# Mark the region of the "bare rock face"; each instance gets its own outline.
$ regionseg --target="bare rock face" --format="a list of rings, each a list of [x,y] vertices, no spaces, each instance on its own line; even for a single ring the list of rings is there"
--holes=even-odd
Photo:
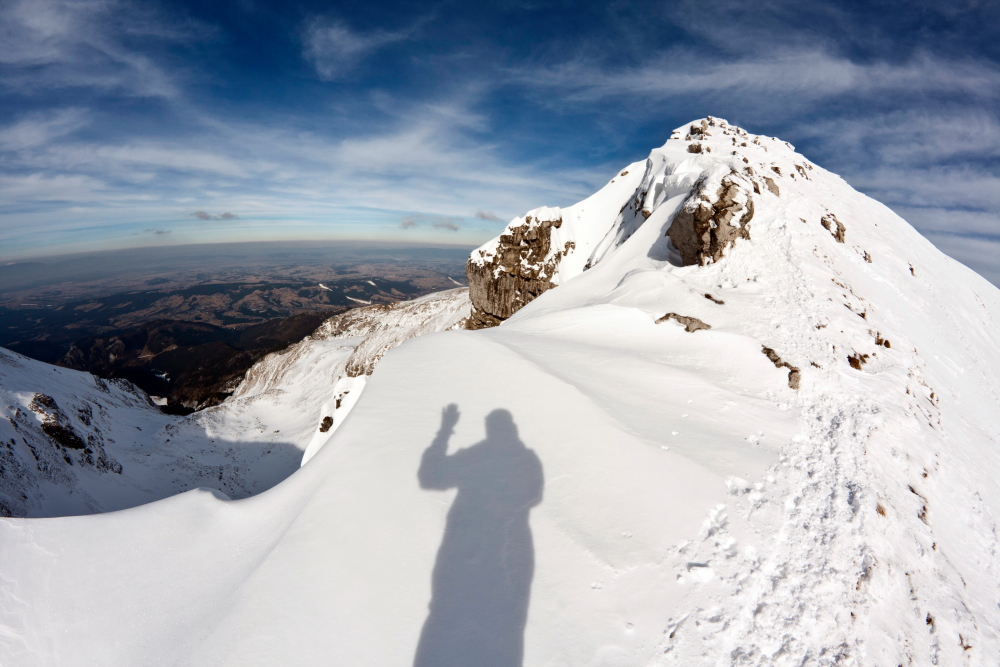
[[[552,249],[551,230],[562,226],[562,218],[542,219],[528,215],[522,224],[508,228],[507,232],[501,235],[492,253],[481,250],[468,261],[466,269],[472,304],[472,313],[466,325],[468,329],[481,329],[498,325],[528,303],[555,286],[552,280],[560,260],[576,246],[568,241],[562,249]]]
[[[701,330],[707,330],[712,329],[710,325],[699,319],[694,317],[680,315],[674,312],[670,312],[656,320],[657,324],[671,320],[673,320],[684,326],[687,332],[692,333]]]
[[[105,452],[103,440],[99,433],[89,433],[85,441],[73,426],[73,420],[59,407],[51,396],[35,393],[29,407],[41,420],[40,429],[58,449],[60,455],[70,466],[75,464],[69,450],[76,450],[76,465],[91,467],[101,472],[109,472],[121,474],[122,465]],[[90,405],[84,404],[77,410],[76,421],[85,426],[91,426],[93,415],[93,410]],[[37,460],[37,453],[33,452]]]
[[[684,265],[703,265],[718,261],[723,255],[725,249],[734,243],[737,238],[750,238],[748,225],[754,214],[753,200],[750,194],[750,183],[735,171],[721,179],[721,185],[716,189],[711,187],[704,177],[696,184],[692,194],[677,213],[667,233],[680,254]]]
[[[834,214],[829,213],[821,218],[821,223],[823,227],[829,231],[834,238],[840,243],[844,243],[846,229],[843,223],[838,220]]]
[[[800,386],[801,372],[799,368],[792,365],[782,359],[774,349],[762,345],[762,352],[778,369],[785,368],[789,370],[788,379],[788,384],[791,389],[798,390]]]

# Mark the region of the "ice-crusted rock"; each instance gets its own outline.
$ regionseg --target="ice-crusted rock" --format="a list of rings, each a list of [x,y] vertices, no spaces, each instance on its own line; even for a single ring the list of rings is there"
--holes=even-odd
[[[693,193],[678,212],[667,232],[674,246],[678,250],[685,265],[710,263],[721,260],[725,250],[739,238],[749,238],[749,224],[754,215],[753,200],[750,194],[747,180],[733,171],[721,179],[718,188],[713,187],[709,178],[700,179]]]
[[[397,346],[417,336],[459,328],[469,320],[471,306],[468,296],[469,288],[458,288],[428,295],[412,301],[358,308],[327,320],[309,339],[329,343],[340,340],[353,345],[353,349],[342,365],[335,367],[332,397],[322,404],[320,423],[303,456],[303,465],[311,459],[333,435],[359,399],[371,374],[384,355]],[[304,341],[301,345],[308,346],[310,342]]]
[[[424,296],[410,301],[359,307],[328,319],[307,338],[285,350],[268,355],[249,370],[243,382],[224,404],[205,413],[201,418],[229,422],[239,415],[257,413],[266,405],[270,411],[279,404],[286,420],[294,422],[294,439],[303,448],[302,465],[309,461],[336,432],[363,393],[368,378],[384,355],[403,342],[421,335],[458,328],[470,317],[469,288],[458,288]]]

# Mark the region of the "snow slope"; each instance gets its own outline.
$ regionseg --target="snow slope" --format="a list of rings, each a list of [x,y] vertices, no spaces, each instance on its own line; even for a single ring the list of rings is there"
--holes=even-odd
[[[276,432],[265,438],[244,438],[232,428],[214,428],[211,415],[201,413],[185,418],[163,414],[142,391],[125,381],[104,381],[89,374],[48,365],[0,348],[0,490],[0,516],[46,517],[106,512],[150,502],[198,487],[212,488],[232,498],[245,497],[269,488],[295,471],[302,452]]]
[[[0,348],[0,512],[0,516],[52,517],[112,511],[159,500],[196,487],[211,488],[232,499],[244,498],[272,487],[300,467],[305,451],[316,452],[336,428],[321,431],[324,416],[332,416],[351,386],[355,395],[341,407],[343,415],[360,393],[366,377],[386,350],[415,335],[455,326],[468,315],[467,289],[455,289],[406,302],[355,309],[326,321],[308,339],[263,359],[251,369],[232,397],[218,406],[183,417],[162,414],[142,391],[125,381],[105,381],[91,375],[38,362]]]
[[[995,665],[1000,654],[1000,570],[996,526],[1000,505],[1000,291],[939,252],[900,218],[776,140],[750,135],[715,118],[687,126],[595,196],[563,211],[556,234],[572,234],[575,246],[554,264],[559,282],[493,329],[425,334],[386,354],[328,440],[299,471],[266,492],[236,502],[199,490],[126,511],[87,517],[0,520],[0,661],[18,664],[432,664],[435,656],[461,654],[468,664],[581,665]],[[691,262],[692,250],[666,242],[672,224],[726,209],[734,231]],[[290,388],[301,380],[291,368],[273,387]]]

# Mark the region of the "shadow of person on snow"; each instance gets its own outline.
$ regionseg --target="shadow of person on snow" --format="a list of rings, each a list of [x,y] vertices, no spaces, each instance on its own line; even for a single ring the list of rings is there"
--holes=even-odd
[[[485,418],[486,440],[449,455],[447,444],[460,415],[454,403],[443,410],[440,431],[423,455],[417,477],[423,489],[442,490],[458,487],[433,572],[431,601],[414,660],[414,667],[513,667],[522,665],[524,634],[534,568],[534,547],[529,522],[529,510],[541,502],[544,482],[542,465],[537,455],[520,441],[515,423],[509,411],[496,409]]]

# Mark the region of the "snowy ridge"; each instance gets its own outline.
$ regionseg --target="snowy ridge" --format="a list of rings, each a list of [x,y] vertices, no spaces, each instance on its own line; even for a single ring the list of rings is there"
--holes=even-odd
[[[282,352],[270,355],[251,368],[242,384],[226,403],[227,410],[274,410],[277,420],[302,424],[297,441],[306,443],[303,465],[327,442],[347,416],[363,392],[366,380],[386,352],[409,339],[420,335],[459,327],[469,315],[468,288],[458,288],[428,295],[411,301],[357,308],[327,320],[310,337]],[[289,413],[299,413],[301,417],[290,421]]]
[[[0,515],[40,517],[108,512],[157,500],[198,487],[211,488],[231,498],[246,497],[271,487],[293,471],[302,453],[277,437],[255,443],[240,438],[230,430],[217,431],[203,423],[201,415],[184,418],[163,414],[142,391],[125,381],[104,381],[87,373],[51,366],[0,348]]]
[[[1000,291],[939,252],[899,217],[793,151],[790,146],[710,118],[682,127],[645,162],[624,168],[603,190],[573,207],[532,212],[470,258],[470,294],[481,331],[452,330],[418,336],[384,355],[371,376],[346,374],[349,337],[326,341],[342,348],[323,389],[298,403],[311,417],[312,457],[298,472],[265,493],[238,502],[195,492],[103,517],[0,521],[0,657],[28,665],[72,662],[222,664],[413,664],[414,656],[457,651],[468,664],[581,665],[994,665],[1000,652],[1000,559],[996,523],[1000,510]],[[275,427],[289,410],[272,397],[289,395],[321,365],[306,360],[324,341],[311,341],[262,365],[237,394],[255,413],[273,401]],[[503,482],[528,451],[541,465],[543,493],[508,500]],[[508,512],[530,523],[495,559],[481,530]],[[365,381],[346,419],[334,421],[329,401],[334,377]],[[455,554],[478,553],[484,583],[440,564]],[[530,597],[508,600],[489,580],[530,581]],[[443,644],[435,620],[446,609],[463,630]],[[320,450],[314,428],[319,416],[332,417]],[[500,646],[476,639],[478,631],[511,640]],[[337,337],[365,329],[345,322]],[[524,612],[524,628],[507,623]],[[490,451],[491,466],[474,467]]]
[[[312,442],[311,457],[336,429],[321,430],[324,416],[331,415],[338,426],[360,394],[366,376],[388,349],[415,335],[456,326],[468,315],[467,289],[456,289],[401,303],[355,309],[326,321],[310,338],[255,363],[232,397],[220,405],[183,417],[162,414],[142,391],[126,381],[104,381],[87,373],[51,366],[0,348],[0,409],[0,516],[61,516],[105,512],[144,504],[199,487],[211,488],[230,498],[244,498],[269,488],[295,471]],[[344,400],[352,388],[355,395]]]
[[[695,334],[706,339],[729,330],[751,336],[802,373],[802,391],[788,402],[802,410],[802,429],[776,469],[756,485],[734,486],[737,506],[750,513],[742,528],[779,535],[769,561],[755,545],[736,558],[729,514],[723,511],[707,522],[702,543],[679,550],[693,562],[719,563],[713,574],[731,582],[729,593],[714,600],[695,635],[676,632],[662,647],[688,665],[699,656],[731,656],[735,664],[767,662],[785,654],[817,660],[852,657],[877,664],[949,664],[977,656],[987,665],[998,649],[996,513],[1000,510],[997,476],[999,359],[994,343],[986,343],[999,313],[996,288],[940,253],[889,210],[854,191],[838,177],[810,164],[781,141],[751,136],[712,118],[678,132],[659,153],[666,156],[663,169],[647,169],[642,210],[651,213],[637,232],[615,221],[613,253],[594,254],[610,265],[525,307],[506,326],[531,330],[573,308],[605,305],[637,307],[653,316],[664,309],[699,318],[713,329]],[[757,211],[749,225],[750,243],[738,242],[717,265],[664,270],[657,260],[677,261],[662,239],[685,207],[734,172],[749,182]],[[701,169],[694,194],[670,185],[690,183],[697,167]],[[950,518],[962,516],[962,529]]]

